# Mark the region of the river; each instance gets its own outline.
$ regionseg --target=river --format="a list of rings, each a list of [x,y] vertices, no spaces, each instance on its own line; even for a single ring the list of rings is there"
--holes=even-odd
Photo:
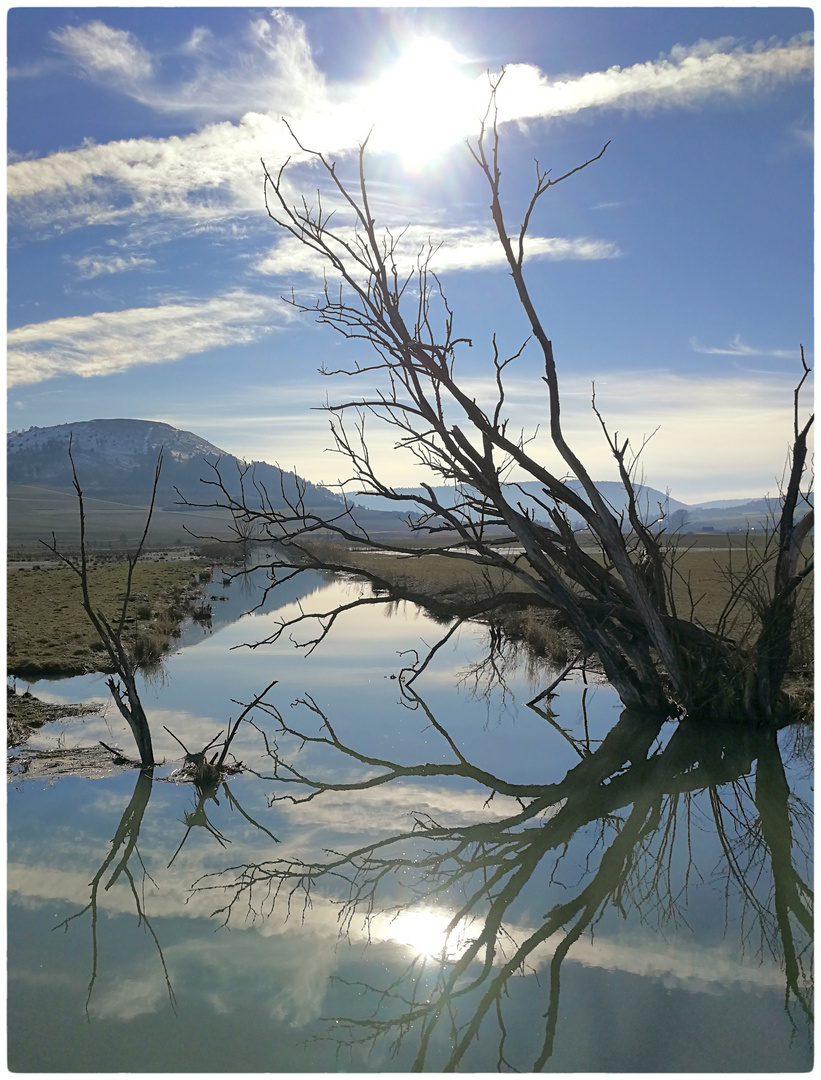
[[[140,686],[159,764],[150,776],[114,768],[111,776],[12,777],[8,786],[8,1064],[13,1071],[278,1072],[540,1069],[555,1071],[797,1071],[810,1069],[812,762],[801,732],[785,730],[776,737],[688,731],[623,713],[611,688],[575,677],[561,684],[546,713],[524,705],[550,678],[509,656],[502,688],[479,669],[487,632],[468,624],[440,650],[409,692],[396,677],[411,655],[436,641],[444,629],[413,605],[354,607],[308,657],[288,642],[248,649],[301,609],[325,611],[369,594],[365,586],[311,574],[282,586],[256,613],[242,615],[259,597],[248,582],[213,583],[213,626],[190,626],[162,673]],[[231,745],[246,769],[200,799],[191,785],[168,781],[183,752],[166,727],[191,750],[201,749],[273,679],[276,684]],[[127,730],[110,704],[104,712],[47,725],[32,738],[33,746],[92,747],[101,739],[133,753]],[[65,703],[107,698],[102,676],[33,683],[43,699]]]

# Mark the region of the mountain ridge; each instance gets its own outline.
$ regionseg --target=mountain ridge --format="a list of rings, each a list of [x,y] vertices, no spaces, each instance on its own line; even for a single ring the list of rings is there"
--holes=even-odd
[[[42,428],[36,427],[7,434],[7,478],[9,484],[42,486],[48,484],[64,489],[72,487],[71,465],[68,457],[69,439],[82,488],[94,497],[116,498],[124,502],[145,501],[150,495],[158,453],[163,450],[163,467],[156,504],[179,506],[180,500],[177,489],[192,502],[210,501],[214,496],[203,490],[199,480],[209,471],[203,464],[223,463],[222,478],[231,493],[239,496],[239,468],[247,464],[253,467],[274,505],[284,505],[285,497],[294,498],[304,482],[306,499],[314,505],[339,505],[342,499],[334,493],[266,462],[245,462],[198,435],[159,421],[118,418],[74,422]]]
[[[256,491],[245,481],[250,500],[259,506],[259,491],[264,487],[266,504],[277,510],[297,501],[321,515],[337,516],[345,509],[341,495],[264,461],[245,462],[200,436],[160,421],[108,418],[14,431],[7,434],[7,548],[28,553],[55,532],[61,544],[79,542],[79,519],[68,450],[70,437],[72,453],[83,492],[88,542],[101,547],[132,547],[142,535],[160,447],[164,457],[148,542],[154,547],[189,546],[207,538],[236,538],[238,528],[230,512],[210,505],[222,493],[202,480],[217,480],[212,468],[219,460],[222,482],[233,499],[242,500],[242,471],[251,468]],[[360,525],[374,535],[398,535],[407,530],[403,515],[392,507],[358,514]]]
[[[29,516],[28,536],[49,535],[55,495],[64,496],[59,513],[65,518],[74,502],[73,478],[68,454],[69,440],[85,498],[97,508],[97,528],[106,506],[113,521],[120,507],[144,508],[149,502],[158,452],[162,446],[165,460],[155,505],[180,532],[186,529],[178,522],[206,512],[181,503],[180,493],[191,504],[207,504],[214,500],[214,488],[203,484],[203,478],[215,478],[208,468],[220,461],[222,480],[232,496],[240,498],[240,470],[249,465],[275,508],[304,495],[304,503],[313,510],[338,511],[343,505],[342,495],[264,462],[245,462],[198,435],[159,421],[108,417],[7,433],[7,480],[9,491],[9,538],[16,531],[21,513]],[[736,531],[763,527],[774,500],[766,496],[759,499],[713,500],[706,504],[686,504],[650,486],[636,485],[641,515],[648,521],[657,520],[659,505],[663,506],[668,528],[678,531]],[[401,508],[377,496],[348,494],[348,504],[361,508],[357,516],[365,527],[403,532],[402,518],[417,508],[410,502]],[[535,500],[541,496],[541,484],[533,481],[510,487],[514,500],[530,506],[541,521],[548,517]],[[619,482],[601,481],[596,484],[617,515],[625,511],[626,495]],[[453,505],[454,487],[440,486],[433,488],[444,505]],[[421,494],[421,487],[400,487],[395,490],[408,495]],[[570,513],[571,523],[578,529],[584,524],[578,514]],[[568,484],[583,496],[578,480]]]

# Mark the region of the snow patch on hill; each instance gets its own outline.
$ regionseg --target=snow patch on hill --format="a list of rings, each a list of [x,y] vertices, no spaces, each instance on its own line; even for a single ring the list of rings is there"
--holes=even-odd
[[[206,456],[227,457],[226,452],[191,432],[183,431],[162,422],[125,419],[101,419],[42,428],[34,427],[22,432],[10,432],[7,437],[7,455],[11,457],[20,454],[36,454],[63,442],[67,450],[72,436],[72,451],[80,456],[100,455],[110,463],[124,468],[142,463],[147,455],[156,456],[162,446],[166,455],[181,462]]]

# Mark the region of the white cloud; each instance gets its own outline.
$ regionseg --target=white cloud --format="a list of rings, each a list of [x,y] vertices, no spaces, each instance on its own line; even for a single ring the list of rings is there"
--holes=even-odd
[[[507,265],[497,234],[489,230],[474,229],[459,242],[451,246],[446,242],[442,249],[437,252],[432,263],[434,270],[457,269],[480,269],[488,267],[502,267]],[[558,260],[592,260],[616,258],[620,253],[615,243],[589,238],[540,237],[531,236],[525,240],[524,250],[526,258]]]
[[[132,33],[111,28],[99,20],[94,20],[80,27],[69,26],[52,32],[51,36],[63,50],[88,74],[94,76],[113,77],[128,83],[134,83],[150,78],[153,72],[151,57]]]
[[[414,225],[404,230],[400,238],[398,228],[395,259],[400,278],[406,276],[417,264],[419,258],[424,259],[430,252],[430,269],[437,273],[455,270],[475,270],[503,268],[507,263],[496,231],[489,227],[472,226],[456,227]],[[530,236],[525,240],[525,256],[530,259],[573,260],[605,259],[618,257],[620,253],[616,244],[598,239]],[[296,273],[306,273],[321,279],[330,265],[323,257],[293,236],[285,236],[254,267],[261,273],[287,276]]]
[[[161,65],[153,63],[149,53],[133,34],[112,28],[97,19],[78,27],[67,27],[51,33],[66,55],[77,64],[85,77],[115,85],[117,89],[160,113],[187,113],[203,120],[238,118],[250,111],[264,110],[267,102],[276,102],[275,113],[307,112],[321,102],[325,93],[325,79],[314,63],[304,24],[285,11],[273,11],[269,17],[254,17],[248,22],[240,40],[218,38],[207,28],[195,26],[188,38],[175,49],[186,61],[187,74],[173,84],[161,77]]]
[[[198,303],[168,303],[152,308],[141,308],[58,319],[13,329],[8,336],[7,370],[9,386],[37,382],[61,374],[71,374],[87,377],[112,374],[137,365],[169,362],[219,346],[247,344],[267,334],[286,321],[289,314],[280,301],[241,290]]]
[[[797,371],[786,370],[781,374],[738,374],[714,377],[676,375],[668,371],[625,372],[596,378],[596,402],[610,429],[630,438],[631,446],[638,450],[643,437],[657,430],[641,457],[648,484],[670,490],[672,496],[688,503],[710,498],[750,494],[750,498],[776,492],[776,480],[781,475],[792,430],[792,400]],[[613,462],[592,409],[590,380],[576,376],[562,379],[562,408],[566,438],[597,479],[617,479]],[[544,420],[545,402],[530,380],[510,379],[506,387],[512,426],[531,431]],[[539,460],[558,465],[544,431],[528,449]],[[806,402],[812,402],[812,386],[806,385]]]
[[[93,224],[129,221],[137,214],[158,214],[208,218],[260,208],[262,171],[259,162],[261,148],[277,150],[288,146],[288,135],[283,126],[269,117],[248,113],[239,124],[213,124],[186,138],[120,140],[103,145],[90,145],[74,151],[62,151],[40,160],[15,162],[9,169],[8,196],[24,205],[26,221],[38,226],[56,215],[65,220]],[[116,198],[117,192],[131,196],[127,204]]]
[[[150,258],[134,256],[100,256],[86,255],[73,260],[81,278],[90,279],[103,274],[115,274],[143,267],[155,265],[155,260]]]
[[[282,12],[250,22],[243,50],[194,33],[179,50],[199,63],[195,75],[173,86],[158,83],[149,56],[133,36],[97,21],[58,32],[60,41],[90,77],[120,80],[120,88],[157,110],[190,110],[204,117],[240,118],[208,124],[188,136],[123,140],[13,163],[8,172],[8,194],[13,206],[19,204],[28,225],[61,222],[111,223],[149,214],[173,215],[207,219],[258,209],[260,201],[260,156],[272,162],[303,159],[278,117],[289,115],[306,143],[338,154],[355,148],[374,120],[373,85],[328,85],[314,62],[304,25],[292,15]],[[532,65],[513,64],[507,70],[498,96],[502,121],[518,121],[574,114],[588,108],[631,108],[682,107],[729,95],[739,97],[813,74],[813,50],[810,36],[802,35],[785,44],[766,43],[747,50],[718,42],[676,47],[668,58],[561,79],[549,79]],[[459,125],[448,127],[448,143],[473,134],[488,93],[485,75],[471,82],[472,109],[460,104]],[[404,148],[400,126],[382,124],[371,145],[394,151]],[[391,112],[382,93],[378,108]],[[408,97],[401,83],[394,91]]]
[[[748,345],[742,339],[740,334],[736,334],[731,343],[725,346],[710,346],[703,344],[695,337],[691,337],[689,343],[692,350],[698,353],[710,355],[722,355],[738,357],[768,357],[784,359],[797,360],[799,356],[799,349],[787,349],[765,350]]]
[[[678,375],[668,370],[643,370],[603,373],[580,363],[560,365],[563,428],[567,440],[597,480],[618,480],[615,464],[591,408],[591,381],[595,379],[597,404],[611,431],[630,438],[630,445],[638,450],[645,435],[654,434],[641,458],[648,485],[669,489],[672,496],[688,503],[719,497],[757,497],[776,492],[792,432],[793,390],[801,368],[784,365],[782,372]],[[505,380],[506,408],[510,432],[539,433],[527,450],[535,459],[562,475],[566,469],[550,441],[545,424],[547,405],[546,389],[537,375],[512,374]],[[366,432],[370,453],[380,475],[389,484],[412,486],[431,479],[406,451],[396,448],[393,431],[371,419]],[[293,459],[301,475],[336,480],[333,470],[344,471],[344,463],[320,449],[331,441],[306,419],[304,427],[288,433]],[[462,389],[486,410],[496,398],[493,378],[461,378]],[[802,418],[806,419],[812,400],[812,381],[804,387]],[[222,439],[233,446],[232,436],[226,431]],[[331,393],[331,401],[340,400],[339,394]],[[306,395],[306,408],[314,402]],[[519,473],[510,479],[526,479]]]
[[[563,426],[567,439],[597,480],[617,480],[615,464],[591,408],[591,380],[595,378],[598,404],[612,432],[616,430],[637,449],[644,437],[659,428],[642,456],[647,483],[662,489],[670,487],[672,496],[687,502],[775,493],[791,436],[793,391],[801,365],[779,364],[780,372],[676,375],[668,370],[604,373],[578,361],[564,365],[560,356]],[[332,484],[348,474],[343,460],[325,450],[331,443],[326,414],[311,409],[321,403],[327,388],[332,402],[351,398],[356,384],[318,379],[301,381],[288,392],[252,386],[232,399],[224,414],[164,414],[163,419],[176,426],[207,433],[221,445],[248,458],[275,460],[282,452],[281,430],[287,431],[288,459],[283,464],[314,480]],[[512,374],[506,382],[506,410],[512,432],[523,428],[528,435],[539,427],[537,441],[528,447],[533,457],[563,474],[565,468],[550,445],[545,427],[546,390],[538,375]],[[408,453],[395,447],[395,432],[369,417],[365,432],[372,460],[385,481],[403,487],[431,481]],[[492,379],[464,378],[459,385],[486,408],[496,390]],[[810,407],[813,390],[808,382],[803,401]],[[359,389],[366,393],[372,386],[362,383]]]
[[[814,149],[814,128],[811,122],[805,120],[801,120],[792,125],[790,129],[790,134],[793,140],[800,146],[811,151]]]
[[[693,105],[713,97],[739,97],[770,89],[783,82],[813,76],[814,53],[811,34],[802,34],[784,44],[758,44],[748,51],[738,46],[728,51],[728,39],[699,43],[693,47],[675,46],[668,57],[623,68],[616,65],[607,70],[559,80],[548,80],[531,65],[516,64],[507,68],[499,94],[500,120],[514,120],[571,115],[587,108],[649,108]]]
[[[215,37],[207,27],[195,27],[190,36],[183,46],[183,52],[196,54],[212,45]]]

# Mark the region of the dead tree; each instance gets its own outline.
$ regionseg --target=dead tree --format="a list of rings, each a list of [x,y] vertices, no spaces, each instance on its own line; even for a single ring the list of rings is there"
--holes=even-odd
[[[85,534],[86,521],[83,494],[78,478],[72,452],[70,436],[68,452],[72,468],[73,484],[78,501],[80,530],[79,561],[59,550],[54,532],[50,544],[43,541],[44,546],[73,571],[80,578],[83,608],[107,654],[116,676],[108,679],[107,684],[118,709],[132,731],[140,757],[140,766],[145,769],[155,765],[150,729],[138,692],[136,682],[137,664],[129,654],[123,640],[123,632],[128,614],[134,570],[141,556],[151,521],[162,465],[162,450],[158,456],[149,507],[143,532],[134,554],[128,556],[126,586],[118,620],[111,622],[101,608],[94,604],[89,585],[89,573]]]
[[[465,388],[458,372],[458,356],[474,342],[456,334],[454,314],[431,263],[435,250],[431,243],[418,252],[413,269],[401,273],[401,235],[376,228],[366,177],[366,139],[360,149],[357,181],[342,180],[335,162],[295,141],[323,171],[336,207],[329,211],[319,191],[314,201],[289,202],[284,176],[287,163],[274,173],[265,167],[265,202],[269,218],[326,263],[328,274],[340,280],[336,289],[327,282],[316,301],[286,300],[350,340],[366,344],[376,356],[324,373],[366,380],[377,389],[328,406],[334,447],[350,471],[341,483],[342,490],[383,497],[391,507],[423,512],[407,515],[413,545],[379,543],[366,533],[348,501],[332,516],[313,513],[300,494],[276,505],[252,473],[244,479],[241,498],[229,492],[217,468],[207,483],[215,488],[215,502],[277,544],[282,555],[271,562],[273,585],[308,567],[344,569],[344,559],[318,553],[312,542],[322,536],[414,557],[427,553],[506,574],[511,593],[527,592],[527,604],[555,612],[588,657],[594,655],[625,706],[674,716],[686,711],[705,720],[731,718],[769,725],[787,708],[782,692],[798,586],[812,571],[811,559],[800,566],[802,546],[812,526],[812,510],[798,517],[812,417],[799,427],[798,398],[808,367],[795,393],[795,436],[780,517],[776,525],[777,551],[774,589],[752,640],[741,644],[676,608],[675,558],[666,545],[662,512],[653,524],[639,511],[634,472],[637,460],[628,440],[611,433],[592,400],[627,496],[626,512],[615,513],[563,432],[559,378],[553,349],[525,275],[526,237],[537,206],[550,189],[599,160],[607,148],[557,178],[537,165],[535,187],[518,229],[509,229],[503,207],[495,92],[471,153],[490,192],[490,212],[531,337],[519,348],[505,356],[492,337],[487,366],[495,381],[494,401],[483,408]],[[525,433],[511,431],[506,416],[505,373],[531,340],[542,355],[550,436],[566,471],[561,477],[532,455]],[[430,483],[422,496],[404,494],[381,480],[364,432],[366,418],[376,418],[437,482],[454,487],[455,505],[444,505]],[[506,479],[512,469],[540,485],[541,497],[529,501]],[[493,544],[502,531],[524,549],[524,558],[513,557]],[[582,519],[593,551],[571,524],[571,514]],[[506,605],[506,589],[486,601],[488,611]],[[443,548],[431,542],[444,533],[457,540]],[[321,638],[337,616],[331,612],[321,625]],[[749,578],[733,601],[742,604]],[[361,571],[362,576],[378,582],[377,572]]]

